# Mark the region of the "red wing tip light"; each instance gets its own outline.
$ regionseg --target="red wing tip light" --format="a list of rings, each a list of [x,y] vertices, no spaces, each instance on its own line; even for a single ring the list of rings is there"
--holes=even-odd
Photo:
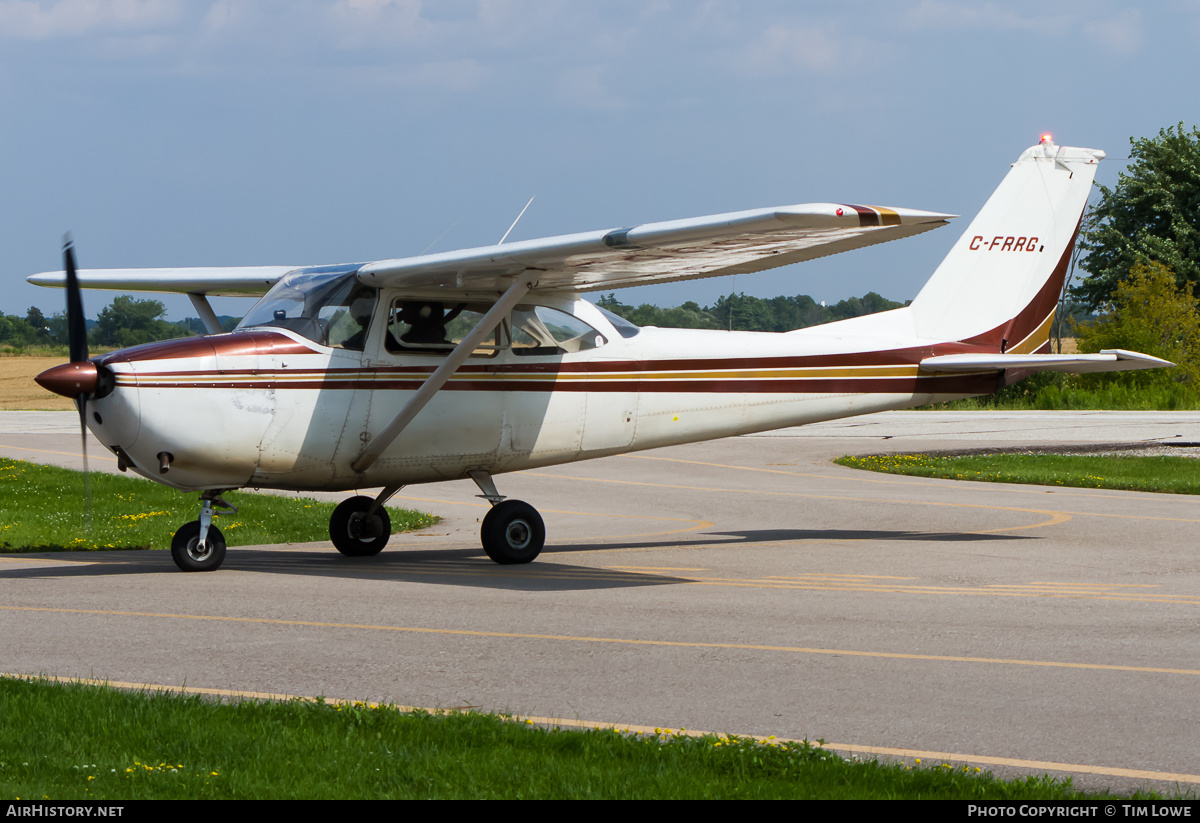
[[[68,363],[53,367],[36,376],[34,381],[47,390],[66,397],[75,398],[82,394],[93,394],[96,390],[98,379],[98,369],[92,361]]]

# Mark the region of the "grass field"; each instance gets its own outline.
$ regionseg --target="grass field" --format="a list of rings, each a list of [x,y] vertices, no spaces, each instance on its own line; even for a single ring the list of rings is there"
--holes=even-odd
[[[876,455],[838,458],[835,462],[844,466],[887,473],[949,479],[1186,494],[1200,494],[1200,459],[1175,456],[1123,456],[1119,454],[1100,456],[1049,454],[1000,453],[946,456],[919,454]]]
[[[0,355],[0,410],[76,410],[73,401],[45,390],[34,382],[34,377],[43,371],[67,361],[67,356],[55,355],[26,356]]]
[[[0,677],[0,799],[91,800],[213,798],[339,799],[344,798],[715,798],[932,798],[981,800],[1084,799],[1067,780],[1035,777],[1005,782],[978,768],[945,763],[887,764],[849,760],[814,745],[718,736],[692,737],[671,729],[643,735],[610,730],[545,729],[524,721],[473,713],[405,713],[390,707],[308,701],[220,703],[192,696],[124,692],[100,687]]]
[[[180,492],[137,477],[99,473],[90,474],[91,506],[87,505],[83,475],[71,470],[0,458],[0,552],[72,550],[169,549],[172,535],[182,525],[199,517],[198,495]],[[220,514],[214,521],[230,546],[328,540],[329,518],[335,503],[245,492],[229,492],[224,498],[240,509],[237,514]],[[388,507],[393,533],[420,528],[437,523],[437,517],[410,510]]]

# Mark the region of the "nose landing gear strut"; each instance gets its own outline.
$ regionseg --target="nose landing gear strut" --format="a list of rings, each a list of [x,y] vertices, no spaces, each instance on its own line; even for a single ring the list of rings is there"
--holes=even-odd
[[[217,510],[236,514],[237,508],[224,501],[221,495],[225,490],[202,491],[200,519],[185,524],[174,534],[171,546],[172,557],[177,566],[184,571],[213,571],[220,567],[226,555],[225,540],[220,530],[211,522]]]

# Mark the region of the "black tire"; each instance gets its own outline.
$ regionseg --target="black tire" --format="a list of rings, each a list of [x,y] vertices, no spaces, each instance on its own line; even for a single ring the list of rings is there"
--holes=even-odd
[[[486,554],[496,563],[506,565],[530,563],[539,555],[545,543],[545,526],[540,514],[530,504],[517,500],[505,500],[491,508],[483,520],[481,530],[481,541]]]
[[[374,502],[372,498],[365,496],[357,496],[347,499],[338,505],[331,516],[329,529],[332,542],[339,552],[348,557],[361,557],[377,555],[386,545],[391,535],[390,517],[382,505],[368,520],[366,514]]]
[[[181,570],[191,572],[214,571],[220,567],[226,555],[226,544],[222,532],[214,525],[210,525],[207,536],[205,551],[201,553],[199,545],[200,524],[198,520],[184,524],[174,535],[171,546],[171,554],[174,561]]]

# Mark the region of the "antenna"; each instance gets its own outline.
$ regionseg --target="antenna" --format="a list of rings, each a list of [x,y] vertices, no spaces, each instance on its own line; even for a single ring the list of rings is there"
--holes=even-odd
[[[509,228],[504,234],[497,245],[503,244],[506,239],[533,201],[536,195],[533,195]]]
[[[455,221],[452,225],[445,230],[417,256],[423,256],[451,230],[461,221],[461,218]]]

